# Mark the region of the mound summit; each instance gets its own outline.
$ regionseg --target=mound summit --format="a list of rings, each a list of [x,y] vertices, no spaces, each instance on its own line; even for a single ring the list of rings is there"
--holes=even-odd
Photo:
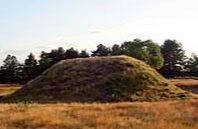
[[[176,87],[163,77],[155,70],[148,65],[136,59],[130,57],[124,56],[117,56],[113,57],[97,57],[81,59],[73,59],[61,61],[53,66],[47,70],[40,76],[29,82],[21,89],[11,95],[4,98],[6,100],[12,101],[16,101],[57,102],[104,102],[127,101],[147,101],[170,100],[174,100],[178,99],[191,98],[194,94],[182,90]]]

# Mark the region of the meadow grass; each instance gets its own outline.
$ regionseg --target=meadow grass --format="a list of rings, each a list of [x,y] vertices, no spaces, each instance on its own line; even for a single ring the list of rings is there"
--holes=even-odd
[[[198,86],[198,79],[170,79],[171,82],[177,86]]]
[[[0,104],[0,128],[3,129],[198,129],[198,100],[189,100],[187,101],[161,102],[154,102],[118,103],[110,103],[102,104],[98,103],[88,104],[77,103],[65,104],[15,104]]]
[[[196,78],[192,79],[194,78],[185,78],[187,79],[184,78],[182,79],[170,79],[171,82],[178,87],[184,90],[190,91],[196,94],[198,94],[198,79]]]
[[[21,88],[19,84],[0,84],[0,96],[8,95],[12,93]]]
[[[198,100],[187,100],[183,101],[156,102],[139,102],[131,103],[127,102],[121,103],[94,103],[90,104],[82,103],[73,103],[69,104],[65,103],[49,104],[38,104],[34,103],[30,104],[21,103],[13,104],[8,104],[4,103],[0,104],[0,129],[198,129]],[[8,93],[7,88],[12,88],[12,85],[8,86],[8,87],[1,85],[2,91],[1,89],[0,94],[4,94]],[[13,89],[17,90],[17,86],[13,84]]]

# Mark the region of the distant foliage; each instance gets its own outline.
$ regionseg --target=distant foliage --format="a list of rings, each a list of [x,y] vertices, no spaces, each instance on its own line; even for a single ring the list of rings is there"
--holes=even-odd
[[[3,62],[3,66],[1,66],[0,73],[0,79],[1,83],[14,83],[20,81],[22,78],[22,73],[23,67],[18,61],[16,57],[11,55],[8,55],[4,61]]]
[[[194,54],[193,54],[191,58],[189,58],[189,61],[188,59],[186,67],[188,74],[189,75],[194,76],[198,76],[198,56]]]
[[[40,74],[45,70],[54,64],[55,60],[54,62],[53,58],[51,58],[50,53],[45,53],[47,52],[42,51],[40,56],[39,65],[39,72]]]
[[[152,41],[152,40],[141,41],[140,39],[135,39],[135,40],[127,42],[125,42],[122,44],[120,49],[116,48],[116,49],[118,52],[119,53],[133,57],[143,61],[149,64],[154,68],[156,69],[160,69],[163,65],[163,58],[161,53],[160,46]]]
[[[79,53],[78,50],[73,49],[75,48],[71,48],[67,50],[66,49],[65,55],[65,59],[71,59],[78,58],[79,57]]]
[[[92,51],[92,55],[90,55],[94,57],[95,56],[109,56],[111,52],[110,50],[111,49],[107,47],[102,44],[100,44],[96,47],[98,48],[94,51]]]
[[[118,55],[122,55],[122,50],[120,45],[116,44],[114,44],[111,49],[111,55],[114,56]]]
[[[37,66],[38,68],[37,63],[38,63],[36,59],[35,58],[35,57],[31,52],[30,55],[29,54],[27,59],[25,59],[23,71],[23,79],[26,83],[27,80],[30,80],[34,78],[38,75]]]
[[[30,80],[43,73],[47,69],[58,62],[62,60],[72,59],[79,58],[86,58],[100,56],[110,56],[125,55],[130,56],[136,58],[145,62],[157,70],[166,77],[187,76],[198,76],[198,56],[194,54],[191,58],[187,58],[181,44],[175,40],[166,40],[162,46],[156,43],[151,40],[147,40],[143,41],[139,39],[135,39],[132,41],[127,41],[121,44],[115,44],[110,47],[108,47],[102,44],[98,44],[96,49],[90,52],[90,53],[85,50],[78,51],[72,47],[66,50],[62,47],[56,48],[58,49],[53,49],[49,52],[42,51],[38,60],[36,60],[34,54],[30,53],[24,63],[20,64],[15,56],[9,55],[6,58],[3,62],[3,64],[0,68],[0,83],[25,83]]]
[[[185,71],[185,61],[186,59],[185,52],[182,47],[182,44],[177,42],[176,40],[166,40],[162,46],[161,47],[164,60],[164,65],[161,70],[161,72],[164,76],[169,77],[181,76],[183,71]]]
[[[89,57],[89,53],[85,50],[82,50],[79,55],[79,58],[88,58]]]
[[[160,46],[152,41],[152,40],[141,41],[140,39],[136,39],[132,41],[128,41],[121,44],[121,46],[116,44],[115,43],[111,49],[111,54],[112,56],[119,55],[125,55],[133,57],[143,61],[150,65],[154,68],[156,69],[160,69],[163,65],[163,58],[161,52]]]
[[[52,51],[49,53],[49,58],[51,58],[53,62],[54,63],[55,63],[61,60],[65,59],[65,50],[61,47],[60,47],[57,49],[50,50]]]

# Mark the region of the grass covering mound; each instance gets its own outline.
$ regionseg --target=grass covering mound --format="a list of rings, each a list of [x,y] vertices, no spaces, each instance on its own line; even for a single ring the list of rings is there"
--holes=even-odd
[[[149,101],[168,100],[172,100],[190,98],[194,96],[194,95],[188,92],[182,90],[176,87],[170,83],[155,70],[148,65],[140,61],[130,57],[124,56],[117,56],[113,57],[98,57],[82,59],[74,59],[62,61],[56,64],[47,70],[40,76],[33,80],[29,82],[22,88],[16,92],[11,95],[3,97],[3,100],[11,101],[44,102],[104,102],[127,101]]]

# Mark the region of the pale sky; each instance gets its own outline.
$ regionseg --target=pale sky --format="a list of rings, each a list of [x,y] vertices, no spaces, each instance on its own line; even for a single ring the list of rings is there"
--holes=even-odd
[[[110,46],[115,43],[121,43],[125,41],[132,40],[135,38],[150,39],[161,44],[163,43],[165,39],[175,39],[182,43],[188,55],[194,52],[198,54],[198,0],[0,0],[0,61],[5,58],[7,54],[12,54],[17,56],[21,61],[31,52],[37,55],[43,50],[48,51],[53,48],[61,46],[65,48],[74,47],[79,50],[82,49],[93,50],[99,42],[108,46]]]

